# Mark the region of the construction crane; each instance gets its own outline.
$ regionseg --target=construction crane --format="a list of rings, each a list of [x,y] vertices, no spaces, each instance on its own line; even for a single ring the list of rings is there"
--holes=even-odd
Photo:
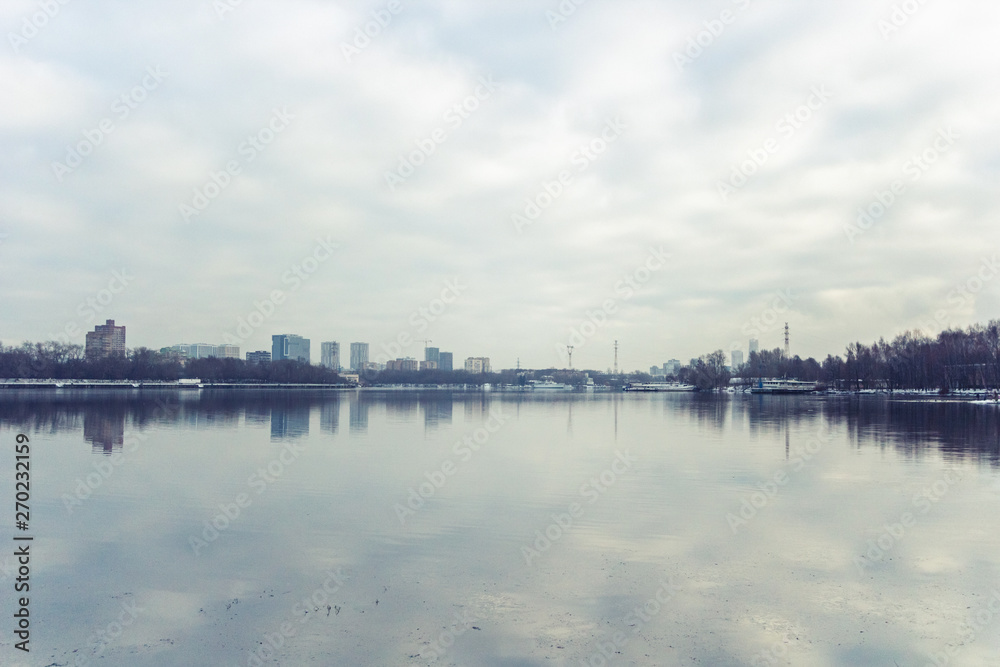
[[[418,342],[424,342],[425,346],[425,350],[424,361],[427,361],[427,353],[428,343],[433,342],[431,339],[415,339],[417,343]]]

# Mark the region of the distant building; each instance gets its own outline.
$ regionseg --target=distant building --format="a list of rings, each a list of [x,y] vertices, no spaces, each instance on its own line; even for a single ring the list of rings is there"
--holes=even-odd
[[[436,370],[438,367],[438,362],[434,361],[428,361],[421,361],[418,369],[422,371],[427,370]]]
[[[662,367],[658,366],[654,366],[650,367],[650,375],[654,377],[662,377],[666,375],[666,365],[662,366]]]
[[[673,358],[664,364],[664,369],[665,375],[671,376],[669,375],[675,376],[679,375],[681,368],[681,362]]]
[[[386,369],[386,365],[381,363],[372,361],[368,361],[363,364],[363,370],[369,371],[373,371],[378,372]]]
[[[453,371],[453,354],[450,352],[439,352],[439,361],[438,366],[439,370],[446,371]]]
[[[419,369],[420,362],[413,358],[397,358],[399,359],[386,361],[385,370],[390,371],[415,371]]]
[[[369,361],[369,344],[356,342],[351,344],[350,351],[350,366],[351,370],[356,371],[364,370]]]
[[[311,363],[310,344],[310,340],[294,334],[272,335],[272,351],[271,355],[272,361],[293,360],[301,361],[307,363]]]
[[[220,358],[225,358],[240,359],[240,347],[235,345],[224,344],[216,346],[216,356]]]
[[[752,338],[749,341],[749,354],[751,355],[756,352],[759,352],[759,343],[758,339]]]
[[[332,370],[336,371],[340,369],[339,348],[339,342],[321,342],[321,365]]]
[[[425,362],[432,362],[436,364],[440,364],[440,352],[439,348],[433,347],[429,347],[425,349]]]
[[[742,350],[735,350],[731,352],[732,362],[732,369],[739,369],[744,363],[744,358]]]
[[[203,359],[211,357],[240,359],[240,350],[239,346],[226,344],[220,345],[214,345],[202,343],[195,344],[180,344],[172,346],[169,350],[184,360]]]
[[[124,355],[126,351],[126,326],[116,326],[114,320],[106,320],[106,325],[95,325],[95,331],[86,333],[85,356],[89,359],[96,359],[118,354]]]
[[[470,357],[465,360],[465,371],[472,374],[476,374],[491,373],[489,358],[481,357],[483,358]]]
[[[254,363],[258,364],[269,363],[271,360],[271,352],[265,351],[246,352],[246,361],[249,363]]]

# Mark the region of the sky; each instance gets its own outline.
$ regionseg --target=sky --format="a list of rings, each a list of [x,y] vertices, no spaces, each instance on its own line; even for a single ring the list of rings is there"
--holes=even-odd
[[[567,366],[566,345],[573,345],[573,368],[610,368],[617,339],[621,367],[632,370],[721,350],[780,347],[789,322],[792,353],[821,359],[854,341],[869,342],[917,328],[930,334],[998,317],[998,174],[1000,167],[998,5],[972,0],[781,2],[763,0],[616,2],[597,0],[462,2],[455,0],[348,2],[236,0],[165,2],[8,0],[1,4],[0,102],[0,339],[6,345],[51,339],[83,344],[85,331],[111,317],[128,328],[128,347],[231,342],[248,351],[270,348],[271,334],[296,333],[311,339],[313,360],[319,362],[320,341],[369,342],[372,358],[422,357],[425,344],[465,357],[489,356],[494,368]]]

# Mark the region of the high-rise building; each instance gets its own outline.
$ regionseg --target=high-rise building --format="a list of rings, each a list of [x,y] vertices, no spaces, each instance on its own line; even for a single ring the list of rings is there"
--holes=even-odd
[[[440,352],[439,348],[433,347],[425,348],[425,362],[433,362],[436,364],[440,364]]]
[[[741,367],[744,362],[744,358],[742,350],[733,350],[731,354],[732,360],[732,368],[737,369]]]
[[[681,361],[674,359],[672,359],[664,364],[665,375],[671,376],[669,375],[675,376],[679,375],[681,367]]]
[[[489,358],[481,357],[482,358],[470,357],[465,360],[465,371],[474,374],[491,373]]]
[[[449,352],[440,352],[438,366],[439,370],[446,371],[453,371],[453,353]]]
[[[215,346],[216,357],[224,358],[240,359],[240,347],[236,345],[225,344]]]
[[[321,342],[321,365],[332,370],[336,371],[340,369],[339,350],[339,342]]]
[[[272,361],[291,360],[295,360],[307,363],[311,362],[310,347],[310,340],[294,334],[272,335]]]
[[[415,371],[419,369],[420,362],[413,358],[399,358],[395,360],[388,360],[385,365],[385,370],[390,371]]]
[[[169,350],[185,360],[198,359],[203,359],[211,357],[240,359],[240,350],[239,346],[227,344],[219,345],[214,345],[202,343],[196,344],[180,344],[172,346]]]
[[[94,331],[86,333],[85,356],[92,359],[105,357],[116,354],[126,354],[126,326],[116,326],[114,320],[106,320],[106,325],[96,325]]]
[[[369,361],[369,343],[353,342],[350,348],[350,368],[354,371],[361,371],[365,369],[366,365]]]
[[[759,352],[759,341],[755,338],[751,338],[749,341],[749,354],[751,355],[756,352]]]
[[[269,363],[271,360],[271,352],[265,351],[246,352],[246,361],[249,363]]]

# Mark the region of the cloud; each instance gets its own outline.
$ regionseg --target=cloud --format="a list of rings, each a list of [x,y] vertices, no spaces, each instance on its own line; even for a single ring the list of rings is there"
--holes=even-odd
[[[68,3],[25,43],[0,54],[0,80],[16,102],[0,110],[0,230],[9,235],[0,248],[0,310],[11,314],[0,331],[4,343],[43,339],[73,315],[77,302],[101,289],[110,270],[128,266],[138,279],[114,306],[113,317],[129,326],[129,344],[159,347],[183,341],[219,341],[322,235],[333,234],[342,249],[244,347],[267,348],[270,334],[292,330],[316,340],[390,341],[451,276],[460,275],[470,288],[426,334],[458,357],[489,354],[497,367],[557,364],[552,350],[653,246],[665,244],[675,260],[574,357],[575,366],[608,367],[613,339],[621,339],[627,364],[637,368],[728,347],[744,322],[774,291],[796,285],[803,297],[790,314],[793,352],[822,357],[852,340],[895,335],[926,316],[995,243],[995,192],[998,96],[989,84],[999,58],[991,32],[998,10],[984,2],[925,4],[884,39],[878,22],[891,16],[893,4],[848,2],[829,7],[779,7],[762,3],[585,3],[552,30],[544,5],[521,1],[481,7],[441,0],[402,6],[383,27],[369,26],[384,3],[356,7],[318,2],[241,3],[221,18],[208,2],[168,11],[152,4]],[[843,229],[930,144],[941,127],[953,127],[962,137],[920,176],[878,222],[852,243]],[[234,159],[241,172],[188,224],[177,211]],[[565,170],[573,180],[520,235],[510,219]],[[60,182],[52,167],[107,117],[115,128]],[[717,187],[770,138],[777,148],[724,203]],[[170,74],[124,117],[111,106],[141,83],[149,66]],[[573,159],[617,116],[628,127],[581,171]],[[394,191],[385,178],[438,130],[446,135]],[[265,130],[276,108],[295,118],[250,160],[240,146]],[[789,132],[778,123],[802,107],[818,85],[832,96]],[[475,95],[481,77],[492,77],[500,88],[454,122],[448,111]],[[17,34],[35,6],[22,2],[2,14],[6,30]],[[674,61],[695,42],[701,53],[680,69]],[[994,315],[984,310],[956,315],[956,325]],[[716,21],[725,9],[733,18],[720,33]],[[343,44],[365,44],[348,59]],[[997,301],[987,287],[979,303]]]

